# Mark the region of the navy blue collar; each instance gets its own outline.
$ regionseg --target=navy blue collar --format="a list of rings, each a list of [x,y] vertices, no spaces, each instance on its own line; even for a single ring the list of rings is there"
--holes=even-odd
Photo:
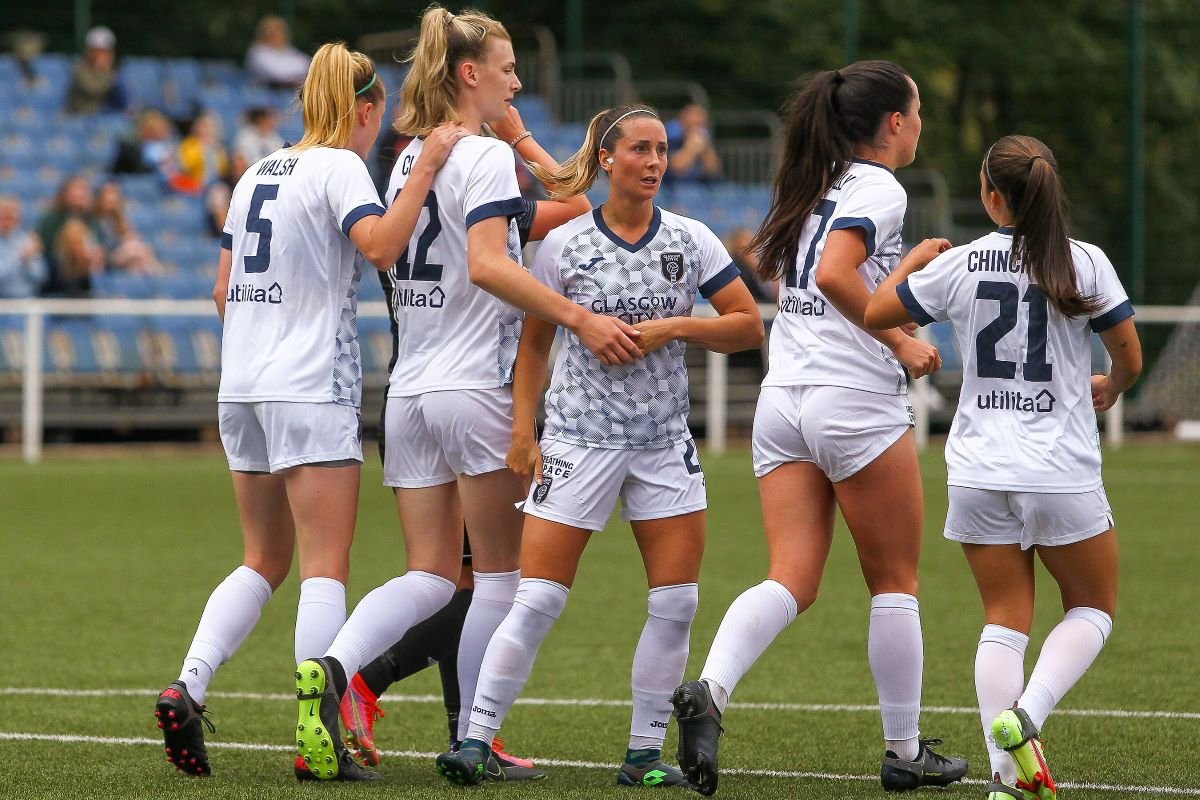
[[[864,159],[852,158],[852,163],[868,165],[880,168],[894,175],[894,171],[890,168],[880,163]]]
[[[616,245],[630,252],[636,252],[642,249],[657,235],[661,222],[661,215],[660,210],[657,206],[653,206],[653,215],[649,226],[646,232],[637,242],[631,243],[626,241],[614,233],[605,223],[600,206],[593,210],[593,219],[599,230]]]
[[[996,232],[1000,234],[1012,236],[1014,230],[1012,226],[1002,226],[997,228]]]

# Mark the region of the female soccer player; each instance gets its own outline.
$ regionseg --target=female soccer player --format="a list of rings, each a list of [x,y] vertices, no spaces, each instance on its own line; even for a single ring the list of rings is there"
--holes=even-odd
[[[299,546],[301,585],[295,647],[297,661],[326,649],[344,621],[348,557],[356,518],[361,452],[359,437],[361,373],[355,318],[358,275],[357,250],[382,269],[393,264],[403,248],[400,212],[384,214],[363,160],[380,128],[385,91],[370,59],[339,44],[326,44],[315,54],[302,94],[305,135],[295,147],[281,149],[251,167],[236,186],[224,230],[214,297],[224,323],[219,419],[243,532],[245,560],[211,595],[178,678],[158,698],[155,712],[164,735],[168,759],[190,775],[210,774],[202,730],[205,692],[215,670],[233,655],[254,626],[266,601],[290,571],[294,547]]]
[[[507,143],[478,136],[483,123],[502,120],[520,86],[511,41],[502,25],[483,14],[454,15],[435,5],[423,14],[419,38],[402,91],[404,110],[396,122],[399,131],[422,138],[445,122],[458,121],[470,135],[460,139],[424,194],[399,192],[410,179],[426,141],[417,138],[399,155],[386,196],[411,220],[412,203],[422,210],[414,236],[395,264],[398,356],[390,377],[385,419],[385,484],[394,487],[405,540],[408,571],[366,595],[324,655],[296,671],[300,698],[297,749],[323,770],[334,769],[344,750],[338,732],[338,705],[349,677],[450,600],[461,568],[463,520],[471,537],[475,587],[459,650],[458,669],[463,696],[471,696],[484,646],[512,603],[517,584],[521,515],[513,506],[525,493],[504,460],[511,436],[511,373],[523,310],[569,328],[606,364],[629,363],[640,356],[632,326],[586,310],[540,284],[520,266],[515,217],[525,210],[516,182],[512,151]]]
[[[489,643],[473,700],[467,736],[458,750],[438,756],[438,770],[453,782],[472,785],[485,778],[488,747],[531,670],[536,651],[563,608],[591,532],[602,529],[619,496],[644,559],[649,587],[649,616],[634,656],[632,677],[634,705],[629,748],[617,778],[624,785],[684,785],[683,775],[660,761],[663,736],[670,713],[670,692],[684,672],[704,540],[706,499],[703,475],[686,422],[688,399],[684,352],[688,341],[725,353],[757,346],[764,335],[756,305],[720,240],[701,223],[659,209],[654,203],[667,163],[666,130],[652,108],[628,106],[602,112],[592,119],[584,145],[552,178],[557,196],[585,193],[603,169],[611,182],[607,203],[553,231],[539,248],[533,267],[535,277],[574,303],[601,310],[637,327],[644,360],[628,366],[598,362],[573,332],[566,335],[546,401],[547,421],[540,451],[534,436],[535,407],[543,386],[555,325],[530,317],[521,336],[514,382],[512,442],[506,461],[516,473],[535,479],[526,502],[520,579],[515,604]],[[719,318],[690,317],[696,292],[709,298]]]
[[[470,711],[463,706],[457,671],[458,651],[474,585],[470,553],[468,541],[454,599],[439,611],[415,627],[352,678],[341,702],[341,717],[347,733],[347,740],[367,764],[378,765],[380,756],[374,741],[374,720],[383,715],[376,701],[389,686],[435,662],[439,667],[450,727],[450,740],[452,748],[460,741],[459,718]],[[543,239],[550,230],[590,209],[590,202],[583,194],[556,200],[537,201],[523,200],[523,211],[515,217],[520,244]],[[560,165],[538,144],[531,132],[527,130],[516,107],[510,105],[504,118],[488,125],[495,137],[510,144],[520,157],[552,174]],[[436,174],[449,152],[428,137],[399,196],[416,196],[413,224]],[[507,781],[543,777],[530,761],[505,752],[499,739],[492,748]],[[396,305],[398,283],[395,269],[378,273],[389,305],[394,337],[394,352],[399,351],[399,325],[404,309]],[[386,458],[385,440],[379,442]]]
[[[1110,261],[1098,247],[1069,238],[1063,189],[1051,149],[1031,136],[1004,136],[989,149],[981,171],[981,200],[999,230],[938,256],[922,270],[922,259],[908,260],[879,287],[866,309],[866,323],[873,327],[951,320],[963,359],[963,386],[946,448],[949,504],[944,536],[961,543],[983,600],[986,623],[977,650],[975,674],[980,713],[994,777],[987,789],[992,800],[1035,795],[1052,800],[1056,789],[1037,739],[1051,711],[1096,659],[1110,632],[1116,603],[1118,560],[1112,513],[1103,488],[1095,411],[1108,409],[1135,381],[1141,369],[1141,352],[1131,306]],[[1059,586],[1065,616],[1045,640],[1027,685],[1024,681],[1023,660],[1033,615],[1035,551]],[[1109,374],[1091,376],[1090,333],[1097,332],[1113,363]]]
[[[923,785],[944,785],[963,777],[967,763],[935,754],[918,734],[923,654],[917,591],[917,571],[923,516],[923,498],[906,394],[907,374],[920,377],[940,367],[937,349],[896,329],[870,334],[861,328],[868,294],[899,262],[906,195],[892,172],[913,162],[922,126],[917,86],[904,70],[889,61],[867,61],[813,75],[786,109],[787,137],[771,210],[751,245],[761,253],[760,276],[781,282],[779,309],[771,335],[768,372],[760,394],[753,429],[753,455],[770,558],[767,580],[737,597],[722,622],[699,679],[680,686],[673,699],[680,724],[680,764],[701,793],[716,792],[718,722],[737,683],[779,633],[814,602],[833,535],[835,502],[853,537],[871,601],[868,655],[881,706],[885,750],[881,779],[886,790],[908,790]]]

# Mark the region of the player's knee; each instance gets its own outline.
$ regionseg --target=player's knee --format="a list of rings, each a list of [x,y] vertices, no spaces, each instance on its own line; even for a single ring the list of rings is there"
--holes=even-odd
[[[691,623],[698,607],[698,586],[695,582],[657,587],[650,589],[648,599],[648,611],[650,616],[681,623]]]

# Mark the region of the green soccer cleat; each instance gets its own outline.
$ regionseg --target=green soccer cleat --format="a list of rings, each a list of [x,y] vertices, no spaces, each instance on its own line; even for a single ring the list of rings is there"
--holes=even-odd
[[[681,770],[662,762],[660,750],[640,750],[638,751],[629,751],[617,774],[617,784],[626,787],[649,787],[653,788],[676,787],[689,787],[688,781]]]
[[[325,658],[305,660],[295,669],[296,691],[299,706],[296,735],[298,757],[319,780],[358,781],[378,780],[380,775],[363,767],[357,763],[343,745],[339,725],[339,701],[329,679],[330,666]]]
[[[992,736],[997,746],[1009,752],[1017,769],[1017,788],[1023,792],[1026,800],[1055,800],[1057,789],[1045,759],[1038,729],[1024,710],[1016,706],[999,714],[992,725]]]

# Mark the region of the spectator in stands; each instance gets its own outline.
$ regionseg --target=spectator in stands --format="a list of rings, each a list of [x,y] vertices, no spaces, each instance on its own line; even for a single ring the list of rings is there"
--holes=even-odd
[[[302,84],[307,74],[310,57],[291,44],[288,23],[280,16],[269,15],[262,18],[257,26],[255,40],[248,49],[246,57],[246,69],[251,79],[270,88],[279,89],[296,89]]]
[[[37,58],[43,52],[46,41],[45,34],[35,31],[18,29],[10,32],[7,37],[9,46],[21,74],[24,85],[28,88],[34,87],[42,80],[36,71],[35,64]]]
[[[228,173],[228,154],[222,142],[220,122],[216,116],[206,111],[193,121],[190,134],[181,141],[178,152],[179,173],[170,180],[172,188],[192,195],[200,194],[207,186]]]
[[[128,104],[128,97],[115,68],[115,36],[108,27],[99,26],[88,30],[85,39],[85,51],[82,58],[75,65],[68,90],[65,111],[69,114],[93,114],[99,112],[124,112]]]
[[[284,146],[284,141],[277,130],[278,117],[274,109],[267,107],[252,107],[245,111],[245,122],[236,132],[232,146],[233,156],[241,156],[246,166],[253,164]]]
[[[713,144],[709,128],[709,113],[702,104],[692,103],[683,107],[674,119],[667,123],[666,128],[668,138],[669,168],[665,176],[665,183],[686,181],[707,182],[719,179],[722,171],[720,161]]]
[[[755,301],[759,303],[775,303],[778,299],[778,282],[765,283],[757,275],[759,256],[750,245],[754,233],[749,229],[742,226],[733,230],[727,235],[726,246],[731,255]]]
[[[68,274],[64,273],[59,259],[61,232],[68,222],[77,221],[83,225],[93,242],[99,241],[101,235],[99,223],[92,213],[92,191],[86,179],[78,175],[69,177],[61,184],[51,207],[36,223],[36,233],[47,249],[47,260],[48,276],[44,292],[50,295],[64,295],[73,284]],[[67,238],[68,250],[77,257],[81,248],[77,246],[81,238],[77,233]]]
[[[116,157],[111,171],[115,174],[139,174],[150,173],[159,175],[165,182],[169,182],[176,169],[174,164],[176,149],[176,132],[173,124],[161,111],[147,108],[138,115],[135,129],[132,135],[122,139],[119,143]]]
[[[35,232],[22,230],[21,204],[12,196],[4,195],[0,197],[0,298],[26,298],[39,294],[47,275],[42,243]]]
[[[208,186],[204,191],[205,221],[205,228],[209,235],[215,238],[221,236],[231,200],[233,188],[250,164],[236,149],[232,154],[228,174],[219,178]]]
[[[104,251],[107,268],[130,273],[155,274],[162,272],[162,266],[157,259],[153,249],[139,234],[129,221],[125,208],[125,202],[119,184],[111,181],[101,185],[97,191],[93,211],[99,225],[99,243]]]
[[[92,275],[102,273],[105,266],[104,253],[93,228],[83,218],[73,217],[66,220],[59,231],[53,251],[56,268],[52,284],[47,287],[45,295],[73,298],[90,296]]]

